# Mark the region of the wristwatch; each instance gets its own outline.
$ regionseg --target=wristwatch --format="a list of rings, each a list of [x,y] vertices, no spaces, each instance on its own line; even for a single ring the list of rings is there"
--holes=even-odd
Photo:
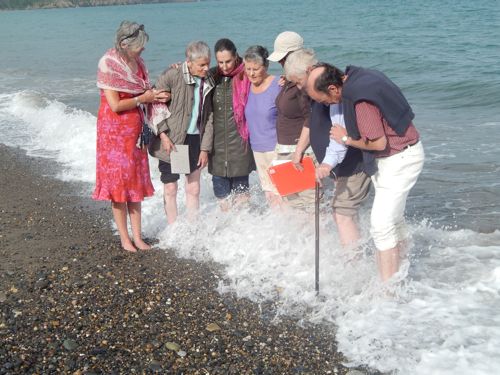
[[[345,144],[346,144],[347,140],[348,140],[348,136],[346,135],[344,135],[341,139],[342,143]]]

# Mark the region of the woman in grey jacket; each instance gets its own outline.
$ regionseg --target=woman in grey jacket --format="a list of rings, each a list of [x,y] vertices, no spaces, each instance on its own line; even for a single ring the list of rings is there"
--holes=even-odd
[[[214,51],[218,67],[212,69],[215,85],[212,95],[213,125],[213,147],[209,159],[208,170],[212,177],[214,193],[220,202],[221,210],[228,210],[233,203],[237,204],[248,199],[249,181],[249,175],[256,167],[248,141],[248,131],[244,115],[244,108],[248,94],[250,84],[244,72],[244,64],[238,55],[234,43],[228,39],[221,39],[215,43]]]

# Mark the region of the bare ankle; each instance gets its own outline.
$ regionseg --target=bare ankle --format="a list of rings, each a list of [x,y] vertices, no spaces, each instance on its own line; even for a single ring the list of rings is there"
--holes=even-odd
[[[150,245],[140,238],[135,240],[134,239],[134,243],[136,247],[140,250],[149,250],[151,249],[151,245]]]
[[[137,249],[131,241],[123,241],[121,242],[122,248],[126,251],[133,252],[137,252]]]

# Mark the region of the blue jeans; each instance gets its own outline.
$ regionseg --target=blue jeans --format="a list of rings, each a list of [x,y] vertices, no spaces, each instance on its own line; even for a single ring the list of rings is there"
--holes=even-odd
[[[214,193],[217,198],[222,199],[228,197],[231,193],[238,194],[248,192],[249,188],[249,177],[247,174],[246,176],[230,177],[212,176],[213,187]]]

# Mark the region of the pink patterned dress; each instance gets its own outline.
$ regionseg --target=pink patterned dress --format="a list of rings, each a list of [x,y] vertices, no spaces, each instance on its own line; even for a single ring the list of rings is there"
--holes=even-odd
[[[96,200],[110,200],[114,202],[141,202],[146,197],[152,196],[154,192],[150,177],[147,149],[138,149],[135,144],[142,130],[142,118],[138,108],[116,113],[112,111],[102,89],[100,93],[101,101],[97,119],[96,181],[96,185],[92,197]],[[120,99],[130,98],[136,95],[119,92]]]

